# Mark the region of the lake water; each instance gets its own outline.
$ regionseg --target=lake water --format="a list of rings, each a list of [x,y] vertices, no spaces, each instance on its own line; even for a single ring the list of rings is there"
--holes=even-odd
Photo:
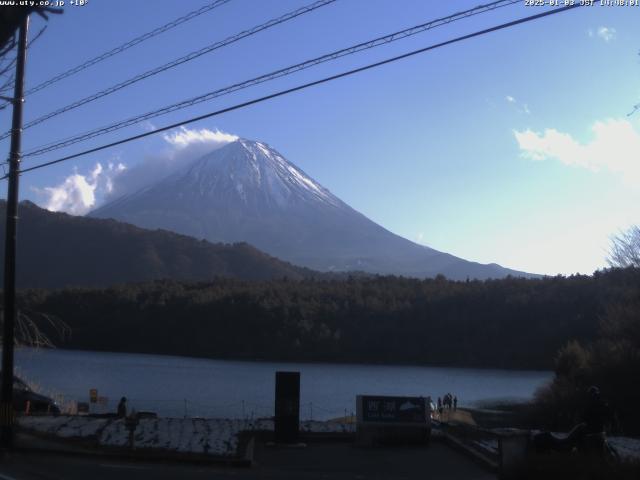
[[[531,399],[536,389],[551,380],[553,373],[545,371],[514,371],[481,369],[347,364],[255,362],[216,360],[170,356],[20,348],[16,352],[16,373],[36,386],[42,392],[66,401],[88,401],[89,389],[96,388],[99,396],[106,397],[108,404],[103,408],[113,412],[120,397],[127,396],[130,408],[154,411],[163,416],[254,417],[273,415],[275,371],[301,371],[301,418],[328,419],[355,412],[355,395],[362,394],[431,396],[436,398],[450,392],[458,397],[460,406],[475,406],[481,401],[500,399],[523,400]]]

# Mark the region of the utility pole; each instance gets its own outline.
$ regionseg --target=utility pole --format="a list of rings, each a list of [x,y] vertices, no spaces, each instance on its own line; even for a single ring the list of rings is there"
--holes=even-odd
[[[21,156],[21,142],[24,80],[27,46],[27,37],[29,18],[27,15],[20,25],[15,79],[14,96],[11,100],[13,104],[13,109],[9,165],[6,222],[4,283],[4,317],[2,347],[2,371],[0,401],[0,446],[5,449],[10,449],[13,445],[13,428],[14,420],[13,395],[14,357],[14,332],[17,315],[16,302],[16,244],[19,172]]]

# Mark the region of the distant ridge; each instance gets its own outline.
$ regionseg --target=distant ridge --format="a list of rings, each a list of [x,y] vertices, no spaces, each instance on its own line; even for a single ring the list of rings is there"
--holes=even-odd
[[[310,270],[294,266],[265,254],[244,242],[232,245],[216,244],[163,230],[151,231],[117,221],[73,216],[63,213],[49,212],[28,201],[22,201],[19,206],[17,283],[19,288],[57,288],[69,286],[95,287],[168,278],[176,280],[204,281],[211,280],[218,276],[250,280],[260,280],[286,277],[292,279],[300,279],[314,274]],[[0,248],[4,249],[4,222],[0,222]],[[0,217],[6,216],[6,201],[0,201]]]
[[[167,178],[129,195],[122,197],[91,212],[92,217],[117,219],[146,228],[161,228],[216,242],[246,242],[270,254],[295,264],[321,271],[343,272],[352,271],[409,276],[423,278],[444,274],[447,278],[461,280],[468,278],[500,278],[508,275],[530,277],[534,275],[509,269],[496,264],[483,264],[472,262],[417,244],[390,232],[347,205],[266,143],[239,139],[196,160]]]

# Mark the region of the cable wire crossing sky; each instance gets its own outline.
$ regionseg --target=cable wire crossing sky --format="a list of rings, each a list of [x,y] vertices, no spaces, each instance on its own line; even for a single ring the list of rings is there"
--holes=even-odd
[[[153,118],[228,94],[246,88],[309,68],[313,67],[319,64],[402,39],[425,31],[469,16],[487,12],[493,9],[512,4],[520,0],[503,0],[428,22],[397,32],[333,52],[272,72],[192,98],[106,126],[54,143],[39,147],[24,154],[25,157],[39,155],[67,146]],[[105,91],[96,94],[80,102],[87,103],[108,93],[103,92],[115,91],[127,86],[125,82]],[[80,103],[75,103],[56,111],[62,113],[76,107]],[[55,116],[52,112],[48,118],[42,117],[35,123],[39,123]],[[560,12],[560,9],[554,12],[545,12],[538,15],[544,15]],[[435,48],[443,45],[438,44],[427,48]],[[3,136],[8,136],[10,132],[6,132]],[[323,5],[327,2],[317,2]],[[478,34],[488,33],[483,31]],[[251,30],[257,30],[260,26]],[[135,78],[143,78],[143,75]]]
[[[485,3],[364,0],[258,2],[254,0],[157,2],[152,9],[147,2],[112,1],[64,7],[64,14],[49,19],[45,33],[29,47],[26,77],[24,152],[40,155],[23,159],[21,196],[51,210],[83,215],[127,190],[134,172],[167,173],[203,154],[240,137],[268,143],[346,203],[389,230],[415,242],[480,263],[495,263],[518,270],[546,274],[590,273],[605,266],[611,236],[640,221],[640,115],[633,108],[640,103],[640,7],[585,6],[551,14],[554,7],[511,1]],[[472,34],[537,15],[534,20],[469,38]],[[11,109],[0,110],[3,131],[10,129]],[[83,151],[93,152],[43,168],[32,169]],[[435,45],[440,46],[399,61],[380,63]],[[37,33],[46,21],[34,16],[31,33]],[[141,138],[106,149],[98,148],[131,137]],[[253,101],[279,92],[289,92],[266,101]],[[168,125],[176,127],[155,135],[145,135]],[[202,118],[186,127],[179,124],[191,118]],[[159,118],[142,112],[163,112]]]

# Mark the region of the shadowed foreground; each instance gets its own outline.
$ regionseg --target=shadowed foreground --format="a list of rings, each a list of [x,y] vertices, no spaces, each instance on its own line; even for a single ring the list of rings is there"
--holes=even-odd
[[[135,479],[232,479],[243,478],[252,479],[405,479],[480,480],[497,478],[492,474],[487,472],[466,457],[437,442],[433,442],[428,448],[408,447],[367,449],[355,448],[347,443],[328,443],[312,444],[305,448],[269,448],[260,443],[256,445],[254,466],[248,468],[199,465],[129,462],[120,462],[105,458],[65,455],[48,455],[40,453],[18,453],[6,455],[0,466],[0,475],[18,480],[45,479],[65,479],[69,480],[90,478],[94,480],[111,479],[116,477],[120,480]]]

